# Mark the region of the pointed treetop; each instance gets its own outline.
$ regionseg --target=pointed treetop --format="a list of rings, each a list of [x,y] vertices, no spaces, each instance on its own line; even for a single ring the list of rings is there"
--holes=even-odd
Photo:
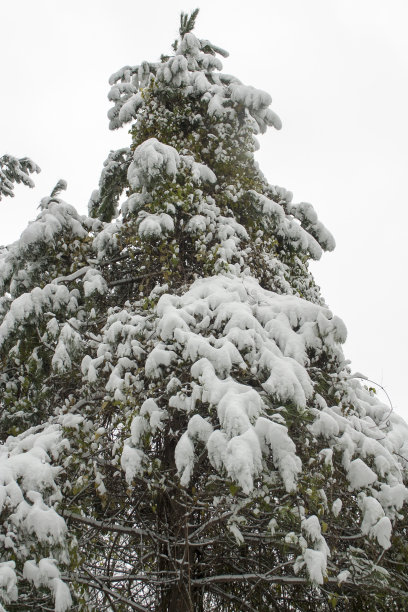
[[[60,179],[55,186],[52,191],[50,195],[50,197],[54,197],[58,195],[59,195],[60,192],[66,190],[67,188],[67,183],[64,179]]]
[[[199,12],[199,10],[197,7],[190,15],[182,12],[180,18],[180,26],[179,31],[181,38],[186,34],[190,32],[194,29],[197,16]]]
[[[41,210],[47,209],[52,202],[58,203],[57,195],[59,197],[60,192],[67,189],[67,182],[63,179],[59,179],[55,186],[52,190],[50,196],[43,197],[40,201],[40,203],[37,208]]]

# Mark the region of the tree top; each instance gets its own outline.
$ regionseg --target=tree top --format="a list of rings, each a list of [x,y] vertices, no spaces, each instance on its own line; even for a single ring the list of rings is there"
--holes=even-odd
[[[198,7],[192,11],[190,15],[186,14],[188,13],[181,12],[180,19],[180,24],[179,33],[181,37],[190,32],[194,29],[197,16],[199,12]]]

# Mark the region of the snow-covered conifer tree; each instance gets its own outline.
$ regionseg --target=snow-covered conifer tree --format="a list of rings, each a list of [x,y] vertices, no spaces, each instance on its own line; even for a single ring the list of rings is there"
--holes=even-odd
[[[406,526],[408,428],[348,366],[341,348],[346,336],[345,325],[328,309],[308,269],[308,261],[334,248],[334,240],[309,203],[293,203],[291,192],[268,183],[254,159],[258,134],[282,126],[268,95],[223,72],[220,58],[228,53],[193,33],[197,11],[181,19],[180,35],[168,57],[122,68],[111,77],[109,124],[113,130],[131,124],[130,148],[110,153],[89,204],[89,216],[81,216],[55,193],[42,201],[40,214],[16,242],[0,253],[0,320],[2,443],[0,459],[2,519],[1,531],[0,596],[5,609],[106,610],[208,611],[327,610],[401,610],[408,604]]]

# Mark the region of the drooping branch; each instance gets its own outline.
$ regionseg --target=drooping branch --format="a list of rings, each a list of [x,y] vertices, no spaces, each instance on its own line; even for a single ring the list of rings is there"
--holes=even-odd
[[[39,173],[41,170],[39,166],[33,162],[30,158],[26,157],[19,159],[8,154],[6,154],[0,157],[0,201],[4,195],[5,196],[14,197],[14,183],[18,184],[22,183],[30,188],[34,188],[34,183],[28,174],[33,173]]]

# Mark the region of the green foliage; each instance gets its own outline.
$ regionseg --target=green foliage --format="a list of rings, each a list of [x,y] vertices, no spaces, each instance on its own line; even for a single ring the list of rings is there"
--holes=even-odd
[[[15,197],[13,192],[15,183],[19,184],[22,183],[27,186],[32,188],[35,185],[29,175],[34,172],[38,173],[41,171],[38,165],[33,162],[30,158],[26,157],[18,159],[8,154],[6,154],[0,157],[0,201],[3,196]]]
[[[194,9],[190,15],[186,14],[182,12],[180,18],[180,26],[179,31],[180,37],[182,37],[193,30],[195,26],[195,22],[199,12],[198,8]]]
[[[133,609],[189,612],[258,610],[404,610],[407,604],[407,524],[394,512],[393,547],[378,552],[378,541],[361,532],[363,491],[352,490],[345,467],[349,445],[375,471],[377,459],[366,450],[388,434],[388,424],[374,422],[373,393],[359,401],[359,388],[352,386],[341,350],[341,327],[325,306],[307,265],[330,241],[309,210],[292,206],[289,192],[269,184],[254,161],[255,135],[267,121],[255,121],[265,95],[252,107],[253,89],[233,90],[237,82],[216,72],[215,53],[226,54],[210,43],[193,38],[198,9],[187,15],[182,13],[177,57],[162,56],[160,66],[169,68],[164,79],[156,65],[146,63],[119,71],[119,85],[111,98],[118,103],[122,92],[134,115],[130,147],[111,152],[102,170],[99,188],[91,197],[89,218],[80,217],[58,197],[62,182],[42,202],[40,215],[26,237],[4,255],[0,375],[1,439],[8,453],[37,451],[54,468],[55,492],[51,476],[40,491],[47,513],[56,508],[69,525],[69,537],[57,543],[49,535],[35,551],[33,531],[19,532],[14,526],[11,503],[3,508],[4,538],[9,528],[17,531],[13,556],[21,585],[21,610],[50,607],[49,588],[35,587],[22,575],[26,557],[55,558],[73,588],[74,610]],[[306,551],[321,552],[331,550],[320,581],[313,578],[304,560]],[[210,455],[206,433],[192,425],[193,419],[225,441],[223,460]],[[236,462],[254,459],[250,486],[235,472],[226,455],[233,452],[236,443]],[[346,436],[316,427],[321,414],[335,410]],[[211,385],[230,390],[229,422],[206,376],[203,364],[213,369]],[[183,438],[194,457],[187,478],[176,457]],[[177,81],[177,65],[207,80],[201,88]],[[49,426],[60,435],[58,453],[36,435]],[[259,418],[275,427],[270,444],[255,427]],[[28,510],[33,505],[21,475],[16,483]],[[246,432],[254,433],[247,444],[259,447],[259,457],[241,449]],[[221,90],[228,92],[213,113],[211,105]],[[306,518],[315,518],[315,532],[305,529]],[[336,514],[332,505],[341,497],[342,513]],[[244,427],[239,411],[245,393]],[[192,58],[186,40],[195,45],[196,55]],[[345,568],[349,578],[338,579]]]
[[[97,218],[104,222],[110,222],[117,214],[117,210],[119,199],[127,185],[127,172],[129,164],[128,155],[129,149],[120,149],[110,153],[107,159],[104,163],[104,170],[102,171],[98,193],[95,200],[91,199],[89,210],[90,217]]]

